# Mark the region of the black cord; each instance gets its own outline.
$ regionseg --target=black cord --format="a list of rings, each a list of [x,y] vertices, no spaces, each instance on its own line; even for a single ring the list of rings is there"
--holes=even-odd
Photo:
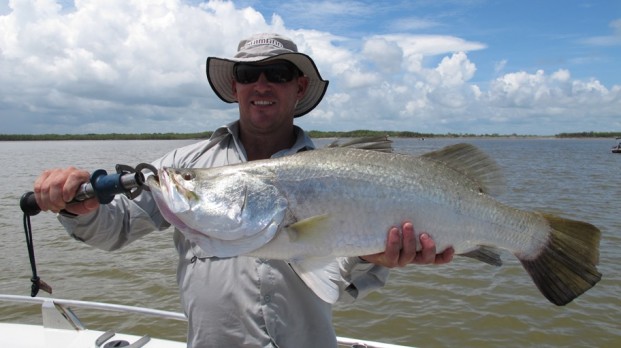
[[[24,227],[26,238],[27,247],[31,266],[32,274],[31,283],[32,281],[31,290],[31,297],[36,297],[40,289],[45,291],[51,294],[52,290],[50,286],[40,279],[37,273],[35,256],[34,251],[34,247],[32,235],[32,230],[30,220],[30,216],[25,212],[23,222],[24,220]]]

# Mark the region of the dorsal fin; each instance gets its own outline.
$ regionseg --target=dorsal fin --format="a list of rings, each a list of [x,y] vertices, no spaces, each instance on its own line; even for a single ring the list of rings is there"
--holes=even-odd
[[[389,136],[383,135],[381,136],[374,136],[354,138],[350,139],[342,143],[340,139],[336,140],[327,146],[327,148],[342,147],[362,149],[371,150],[382,152],[393,152],[392,141],[387,138]]]
[[[474,185],[474,189],[482,193],[496,195],[500,193],[504,190],[504,178],[501,171],[496,162],[476,147],[470,144],[462,143],[448,146],[436,151],[424,154],[420,157],[440,163],[470,179]]]

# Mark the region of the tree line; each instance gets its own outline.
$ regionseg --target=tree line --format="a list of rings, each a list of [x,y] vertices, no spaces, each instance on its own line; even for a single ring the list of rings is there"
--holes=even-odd
[[[173,140],[196,139],[208,139],[212,134],[211,130],[206,132],[190,133],[116,133],[98,134],[94,133],[82,134],[0,134],[0,141],[24,141],[37,140],[42,141],[65,140]],[[533,135],[501,134],[494,133],[490,134],[452,133],[442,134],[424,133],[409,131],[384,131],[364,130],[342,131],[323,131],[313,130],[308,132],[311,138],[349,138],[373,136],[382,136],[384,135],[395,138],[425,138],[448,137],[458,138],[459,137],[534,137]],[[621,137],[621,132],[594,132],[589,132],[565,133],[560,133],[553,136],[559,138],[616,138]]]
[[[566,133],[561,133],[557,135],[556,136],[556,137],[563,138],[617,138],[621,137],[621,132],[595,132],[591,131],[591,132]]]
[[[210,130],[209,132],[191,133],[118,133],[98,134],[94,133],[84,134],[0,134],[0,141],[14,141],[37,140],[43,141],[66,140],[172,140],[195,139],[206,139],[210,137],[212,133]]]

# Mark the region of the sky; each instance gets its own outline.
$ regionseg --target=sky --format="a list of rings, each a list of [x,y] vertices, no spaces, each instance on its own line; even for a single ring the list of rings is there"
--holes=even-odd
[[[295,121],[306,130],[345,131],[361,129],[380,130],[400,130],[426,133],[550,135],[588,131],[605,132],[621,130],[621,1],[615,0],[402,0],[388,1],[366,0],[319,1],[300,0],[278,1],[117,0],[0,0],[0,134],[182,133],[209,131],[238,118],[237,104],[224,103],[211,91],[204,72],[207,56],[232,57],[240,40],[258,32],[276,32],[294,39],[300,51],[311,56],[330,85],[324,99],[315,110]]]

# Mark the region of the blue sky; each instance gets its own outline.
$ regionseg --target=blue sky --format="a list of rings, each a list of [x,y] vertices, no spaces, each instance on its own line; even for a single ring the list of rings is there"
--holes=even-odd
[[[203,74],[206,56],[231,57],[239,40],[256,32],[277,31],[295,39],[301,51],[313,56],[323,76],[331,81],[328,93],[315,111],[295,121],[307,130],[351,130],[355,129],[404,130],[437,133],[486,133],[551,135],[563,132],[600,131],[621,131],[621,5],[621,1],[489,1],[485,0],[363,1],[227,1],[165,0],[145,2],[120,0],[94,1],[13,0],[0,2],[0,134],[44,133],[91,133],[190,132],[211,130],[238,117],[235,105],[221,103],[209,87]]]

